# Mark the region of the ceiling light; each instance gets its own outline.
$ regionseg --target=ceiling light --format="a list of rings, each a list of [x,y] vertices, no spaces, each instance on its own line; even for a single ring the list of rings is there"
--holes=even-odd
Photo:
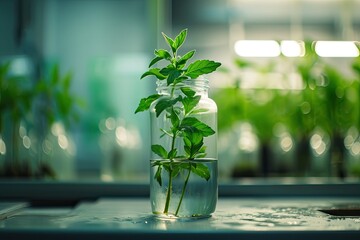
[[[272,40],[240,40],[236,42],[234,47],[235,51],[239,56],[244,57],[276,57],[280,55],[280,47],[278,43],[276,41]]]
[[[281,51],[284,56],[289,57],[301,57],[305,55],[305,45],[303,41],[283,40],[285,41],[281,41]]]
[[[358,57],[359,55],[359,50],[353,41],[317,41],[315,45],[315,52],[321,57]]]

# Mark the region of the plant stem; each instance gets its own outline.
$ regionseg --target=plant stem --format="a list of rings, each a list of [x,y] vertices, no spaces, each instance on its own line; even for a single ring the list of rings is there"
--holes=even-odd
[[[172,188],[172,169],[170,164],[169,177],[168,189],[167,192],[166,199],[164,211],[163,213],[166,214],[168,213],[168,211],[170,203]],[[172,139],[171,150],[173,150],[175,146],[175,143],[176,135],[174,132]],[[170,161],[173,161],[173,159],[170,159]]]
[[[188,174],[184,183],[182,190],[181,196],[176,210],[175,215],[176,217],[178,214],[179,210],[182,203],[183,198],[184,196],[188,181],[190,176],[191,170],[191,164],[189,161],[189,169]]]
[[[170,203],[171,196],[172,186],[172,170],[170,170],[169,173],[169,180],[167,193],[166,198],[165,206],[164,211],[163,213],[166,214],[168,213],[168,211]]]

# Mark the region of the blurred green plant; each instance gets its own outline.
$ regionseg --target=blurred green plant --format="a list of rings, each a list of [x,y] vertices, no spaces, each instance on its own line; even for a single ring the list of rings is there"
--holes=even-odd
[[[41,145],[52,124],[56,122],[61,122],[69,129],[79,118],[78,106],[84,106],[82,100],[73,95],[70,88],[71,87],[72,75],[70,72],[61,77],[58,64],[55,64],[51,69],[50,74],[48,74],[28,86],[24,82],[28,83],[33,81],[29,77],[23,76],[13,76],[10,74],[11,62],[0,65],[0,137],[5,134],[5,129],[11,128],[11,135],[6,143],[11,149],[7,149],[6,158],[6,162],[0,174],[5,177],[46,177],[55,178],[55,172],[50,166],[44,156]],[[19,129],[22,122],[35,127],[37,132],[38,144],[37,158],[35,167],[32,166],[31,159],[19,159],[19,148],[20,144]]]
[[[212,95],[217,104],[219,109],[219,132],[229,129],[238,122],[248,122],[255,128],[261,144],[260,148],[263,176],[269,170],[270,154],[270,142],[274,135],[273,131],[276,125],[281,124],[295,138],[297,165],[295,170],[287,175],[305,176],[309,173],[311,166],[311,152],[310,139],[313,134],[320,129],[328,134],[331,142],[328,146],[330,155],[328,162],[328,169],[322,169],[327,174],[342,178],[346,176],[344,165],[345,154],[344,139],[348,130],[352,127],[360,128],[360,90],[359,86],[360,72],[360,61],[357,57],[351,66],[356,75],[356,80],[348,76],[335,66],[318,57],[315,53],[311,41],[305,44],[307,54],[303,58],[292,59],[294,69],[302,78],[303,89],[271,89],[263,88],[241,89],[241,77],[237,74],[234,86],[220,89]],[[275,71],[277,59],[264,66],[260,66],[242,59],[235,59],[235,65],[240,71],[249,70],[254,71],[260,74]]]
[[[55,122],[59,121],[65,124],[66,128],[70,128],[72,124],[76,123],[80,117],[78,109],[79,105],[83,107],[85,103],[71,92],[72,76],[72,72],[68,72],[63,76],[61,76],[59,66],[55,64],[51,69],[49,74],[48,74],[43,77],[36,83],[35,90],[42,104],[41,104],[39,108],[41,116],[45,116],[46,122],[48,126],[45,126],[48,128]]]
[[[26,120],[29,116],[29,112],[31,108],[32,99],[35,97],[36,93],[28,89],[24,89],[23,86],[24,77],[13,76],[9,76],[8,72],[9,72],[11,65],[10,63],[6,63],[0,66],[0,135],[2,136],[4,131],[5,123],[5,119],[9,119],[11,122],[11,143],[8,142],[7,145],[12,147],[8,151],[7,157],[13,159],[10,165],[6,166],[7,170],[5,172],[11,171],[17,174],[26,175],[29,171],[30,166],[28,165],[24,166],[19,170],[20,163],[18,156],[19,148],[18,139],[20,123],[21,120]]]

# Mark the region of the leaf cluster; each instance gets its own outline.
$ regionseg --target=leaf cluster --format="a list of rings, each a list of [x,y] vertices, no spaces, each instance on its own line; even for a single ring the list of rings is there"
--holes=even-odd
[[[155,57],[151,61],[149,65],[149,70],[142,74],[141,79],[142,79],[148,76],[154,76],[161,81],[166,81],[167,86],[171,85],[175,87],[175,85],[185,80],[191,79],[195,79],[202,75],[210,73],[216,70],[221,64],[217,62],[209,60],[197,60],[189,64],[188,61],[195,55],[195,50],[192,50],[186,53],[182,56],[178,55],[178,51],[186,39],[187,33],[187,29],[183,29],[175,39],[170,38],[164,32],[162,34],[168,46],[170,47],[170,51],[163,49],[156,49],[154,52]],[[152,95],[148,97],[141,99],[139,106],[136,110],[135,113],[147,110],[153,101],[160,97],[159,95]],[[153,67],[157,62],[167,62],[164,67],[161,68]]]
[[[173,159],[186,159],[191,160],[206,156],[206,146],[204,146],[204,138],[214,134],[215,132],[212,128],[191,115],[203,110],[196,108],[201,98],[196,92],[189,87],[180,87],[182,95],[174,96],[174,92],[176,85],[186,80],[195,79],[202,75],[210,73],[216,70],[221,64],[217,62],[209,60],[197,60],[190,63],[189,60],[195,55],[195,50],[191,50],[182,56],[178,55],[179,50],[185,41],[187,36],[187,29],[184,29],[173,39],[163,33],[162,34],[170,50],[161,49],[157,49],[153,52],[155,56],[151,61],[149,65],[149,70],[142,74],[141,79],[149,76],[153,76],[159,81],[165,81],[167,86],[172,89],[171,94],[169,95],[154,94],[140,100],[139,105],[135,111],[136,113],[148,110],[152,103],[156,102],[155,109],[156,117],[159,117],[163,112],[171,124],[170,129],[159,129],[164,133],[162,136],[170,137],[173,144],[177,137],[182,138],[184,145],[184,150],[185,156],[178,154],[178,149],[174,148],[174,143],[170,150],[166,150],[163,146],[155,144],[151,148],[153,152],[163,159],[169,159],[169,162],[160,161],[156,161],[153,166],[158,166],[155,177],[160,185],[162,184],[161,177],[161,173],[163,169],[170,173],[172,177],[176,177],[181,170],[188,170],[199,176],[208,180],[210,177],[209,169],[204,165],[199,163],[192,163],[177,161],[173,161]],[[162,68],[153,66],[159,63],[165,63]]]
[[[154,51],[155,57],[151,61],[149,65],[149,70],[144,73],[141,77],[141,79],[147,76],[154,76],[160,80],[166,80],[168,85],[180,82],[186,79],[195,79],[201,75],[210,73],[216,70],[221,64],[217,62],[208,60],[199,60],[195,61],[187,66],[186,65],[189,59],[190,59],[195,55],[195,50],[192,50],[181,56],[177,54],[179,49],[183,44],[186,38],[187,34],[187,29],[183,29],[180,33],[175,39],[170,38],[164,32],[162,34],[171,51],[170,52],[164,49],[158,49]],[[169,62],[165,67],[161,68],[150,68],[155,64],[164,60]]]

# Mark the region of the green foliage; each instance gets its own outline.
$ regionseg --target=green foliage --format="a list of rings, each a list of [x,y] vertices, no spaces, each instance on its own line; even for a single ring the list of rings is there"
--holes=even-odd
[[[10,76],[8,73],[10,69],[11,63],[9,62],[0,66],[0,134],[2,131],[2,119],[6,113],[10,113],[12,121],[16,123],[28,116],[31,109],[31,104],[36,97],[36,93],[29,88],[24,87],[25,78],[17,76]]]
[[[70,71],[62,76],[60,74],[60,70],[58,65],[54,65],[47,76],[43,76],[37,83],[35,87],[35,90],[39,97],[41,102],[42,101],[47,103],[43,105],[40,110],[43,115],[46,116],[46,121],[49,126],[56,121],[59,121],[64,123],[66,127],[70,127],[71,124],[79,120],[79,115],[77,107],[84,106],[84,102],[80,99],[73,95],[70,88],[72,81],[72,74]]]
[[[162,33],[166,42],[170,48],[170,52],[166,50],[162,49],[155,50],[154,53],[155,57],[151,61],[149,65],[149,70],[144,73],[141,77],[141,79],[150,76],[155,76],[159,80],[166,80],[168,86],[172,86],[175,87],[175,85],[185,80],[194,79],[204,74],[210,73],[216,70],[221,64],[217,62],[208,60],[198,60],[191,63],[187,66],[188,61],[194,56],[195,50],[190,51],[185,54],[186,55],[180,56],[177,55],[179,49],[185,41],[187,34],[187,29],[183,29],[180,33],[175,39],[172,39],[166,35],[167,34]],[[150,68],[156,63],[160,62],[162,61],[167,61],[168,63],[165,67],[161,68]]]
[[[284,126],[297,140],[308,139],[315,130],[319,128],[326,132],[331,138],[337,135],[344,136],[350,127],[354,126],[360,129],[360,111],[359,107],[360,101],[360,58],[355,58],[350,66],[355,74],[355,79],[351,76],[345,75],[347,71],[329,63],[324,59],[318,57],[314,52],[310,41],[305,44],[307,53],[304,57],[293,60],[295,70],[302,78],[304,88],[295,90],[289,89],[241,89],[237,86],[221,89],[212,96],[217,103],[219,112],[218,117],[220,131],[231,128],[235,123],[240,121],[249,122],[254,128],[262,144],[267,144],[274,136],[273,129],[279,123]],[[259,67],[242,59],[235,59],[235,65],[241,70],[249,68],[254,71],[260,72]],[[258,101],[263,95],[267,100],[265,101]],[[268,69],[275,63],[270,63]]]
[[[196,96],[194,91],[188,87],[180,88],[185,96],[164,96],[157,94],[141,99],[139,105],[135,111],[135,113],[148,110],[151,104],[156,101],[155,109],[157,118],[166,110],[167,116],[171,121],[172,125],[171,129],[165,130],[161,130],[174,138],[178,136],[183,136],[190,142],[185,148],[192,151],[187,151],[189,160],[194,158],[201,147],[199,144],[203,142],[203,138],[211,135],[215,133],[210,127],[193,117],[188,117],[192,112],[200,100],[200,96]],[[186,40],[187,33],[187,29],[184,29],[173,39],[163,33],[162,34],[166,42],[170,48],[170,52],[164,49],[159,49],[154,51],[155,56],[151,61],[149,65],[150,69],[141,76],[141,79],[150,76],[154,76],[159,80],[166,80],[167,85],[175,89],[175,86],[185,80],[196,78],[204,74],[210,73],[216,70],[221,64],[217,62],[208,60],[198,60],[192,63],[187,66],[188,60],[194,56],[195,50],[190,51],[181,57],[177,55],[179,49]],[[152,148],[152,151],[163,158],[171,157],[170,159],[181,157],[173,154],[160,154],[158,146]],[[162,68],[150,68],[161,60],[169,62]],[[183,111],[184,118],[180,119],[177,111]],[[182,106],[181,110],[174,106],[180,102]],[[168,151],[174,153],[174,148]]]
[[[4,64],[0,65],[0,134],[3,134],[3,123],[6,116],[10,117],[11,123],[7,127],[11,126],[12,138],[10,153],[6,155],[8,156],[7,162],[10,173],[6,173],[9,177],[20,176],[32,177],[31,176],[54,176],[53,170],[41,159],[38,161],[37,172],[31,174],[30,163],[25,162],[21,165],[18,158],[19,144],[19,139],[16,135],[21,121],[33,126],[35,118],[39,119],[42,124],[40,127],[42,131],[37,132],[41,135],[39,132],[46,133],[55,121],[60,121],[67,127],[79,119],[79,115],[75,108],[79,106],[83,106],[83,102],[72,94],[71,89],[72,74],[69,72],[62,76],[59,69],[58,65],[54,65],[48,75],[38,79],[30,79],[24,76],[13,76],[9,73],[11,65],[11,61]],[[37,136],[40,142],[44,136]]]

